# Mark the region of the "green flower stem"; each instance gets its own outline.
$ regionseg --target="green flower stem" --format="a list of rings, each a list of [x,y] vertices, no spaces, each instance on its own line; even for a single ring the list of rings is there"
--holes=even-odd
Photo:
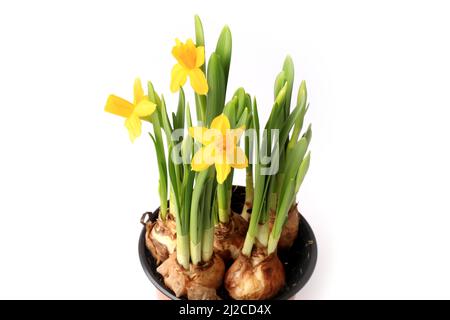
[[[167,211],[167,198],[168,194],[167,179],[167,163],[166,161],[164,144],[162,135],[162,131],[158,117],[158,114],[153,114],[150,118],[154,131],[154,135],[149,134],[154,144],[157,160],[159,176],[158,187],[158,191],[160,199],[160,217],[164,222],[166,217]]]
[[[253,150],[253,138],[246,135],[244,136],[245,142],[245,153],[249,163],[246,169],[246,184],[245,197],[245,201],[241,215],[244,219],[248,221],[250,216],[249,210],[251,210],[253,206],[254,193],[253,178],[253,168],[252,161],[251,157],[252,155],[251,151]],[[252,117],[250,116],[247,121],[247,127],[252,128]]]
[[[202,255],[202,244],[201,242],[197,243],[192,243],[194,242],[190,241],[190,252],[191,260],[194,265],[198,265],[201,261]]]
[[[167,190],[164,190],[163,186],[162,188],[162,183],[160,178],[159,183],[159,187],[160,205],[160,213],[159,213],[162,220],[164,221],[166,220],[167,212]]]
[[[295,196],[294,191],[295,177],[289,180],[289,184],[284,193],[277,211],[275,220],[269,237],[268,252],[270,254],[276,250],[278,242],[280,238],[283,225],[287,216],[292,200]]]
[[[253,184],[253,179],[252,168],[249,169],[251,170],[247,170],[246,177],[246,186],[245,197],[245,201],[241,215],[241,217],[248,221],[250,216],[249,210],[251,210],[253,206],[254,191]],[[251,167],[250,163],[248,167]]]
[[[259,224],[258,228],[257,239],[260,244],[264,247],[267,247],[268,243],[269,233],[270,232],[269,225],[269,220],[263,224]]]
[[[227,206],[229,214],[230,215],[232,214],[231,210],[231,206],[232,190],[232,185],[230,185],[228,189],[227,200]]]
[[[278,179],[277,179],[279,175],[277,175],[273,177],[272,176],[270,184],[267,202],[267,214],[264,218],[260,220],[260,223],[264,223],[267,221],[266,220],[270,219],[271,214],[275,213],[277,208],[278,194],[279,194]]]
[[[247,256],[250,257],[255,240],[255,236],[254,236],[249,232],[248,231],[245,240],[244,245],[242,249],[242,253]]]
[[[189,233],[190,237],[191,259],[193,264],[198,264],[201,260],[201,248],[203,232],[203,225],[204,221],[203,216],[204,212],[203,207],[201,200],[202,195],[204,191],[205,183],[209,173],[209,170],[205,170],[199,173],[198,172],[193,191],[192,196],[190,211],[190,218]]]
[[[254,195],[254,199],[252,208],[252,212],[244,244],[242,249],[242,253],[247,256],[250,257],[255,240],[259,219],[260,214],[264,200],[265,192],[265,186],[266,176],[261,175],[261,168],[259,152],[260,150],[259,125],[259,119],[256,100],[254,100],[252,108],[253,108],[252,112],[253,116],[252,119],[253,123],[253,127],[256,131],[255,156],[255,176]]]
[[[205,228],[203,232],[202,247],[202,261],[205,262],[209,261],[212,257],[213,253],[214,241],[214,227],[213,224],[210,228]]]
[[[171,188],[170,195],[170,199],[169,204],[170,208],[169,211],[174,215],[172,216],[177,217],[178,213],[178,210],[175,199],[175,195],[173,191],[173,187],[171,185],[170,190]]]
[[[190,261],[189,248],[189,236],[188,234],[184,235],[182,235],[178,227],[177,228],[177,247],[176,251],[177,255],[177,259],[178,263],[186,270],[189,270]]]
[[[219,220],[220,222],[225,224],[229,222],[230,209],[228,205],[228,190],[225,183],[223,183],[217,185],[217,194],[218,204]]]
[[[276,251],[280,237],[276,238],[274,238],[274,234],[271,233],[269,237],[268,246],[268,254],[270,254]]]
[[[249,226],[242,251],[243,254],[249,257],[251,254],[254,243],[258,232],[258,228],[260,217],[261,212],[263,204],[263,200],[267,191],[265,188],[265,177],[260,175],[256,177],[257,179],[255,191],[255,199],[252,210],[252,214],[251,214]]]
[[[276,211],[277,203],[278,194],[276,192],[272,192],[269,194],[268,205],[269,217],[270,219],[270,214],[275,212]]]
[[[203,194],[203,223],[202,246],[202,261],[206,262],[210,260],[213,254],[214,238],[214,217],[215,213],[213,209],[214,204],[215,190],[215,185],[214,170],[210,169],[205,187]]]

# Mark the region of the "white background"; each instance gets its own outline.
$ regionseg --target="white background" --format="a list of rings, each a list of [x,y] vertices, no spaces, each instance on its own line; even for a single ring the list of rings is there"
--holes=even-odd
[[[311,106],[309,116],[314,128],[312,167],[299,196],[301,210],[316,232],[319,248],[319,259],[314,275],[298,297],[302,299],[371,298],[450,298],[450,210],[449,197],[450,79],[449,8],[445,1],[235,1],[18,1],[0,2],[0,298],[155,298],[155,291],[142,270],[137,255],[140,214],[158,206],[156,164],[151,141],[144,135],[131,145],[122,119],[103,112],[106,97],[112,93],[131,99],[134,77],[153,81],[173,107],[177,97],[169,92],[170,73],[174,60],[170,53],[175,38],[185,39],[194,36],[193,17],[196,12],[202,17],[206,35],[206,51],[211,53],[223,24],[229,24],[233,34],[233,59],[231,69],[230,88],[244,87],[258,98],[261,118],[265,119],[271,105],[273,82],[287,52],[293,57],[296,69],[296,87],[302,78],[307,81]],[[239,172],[236,182],[243,182],[243,172]]]

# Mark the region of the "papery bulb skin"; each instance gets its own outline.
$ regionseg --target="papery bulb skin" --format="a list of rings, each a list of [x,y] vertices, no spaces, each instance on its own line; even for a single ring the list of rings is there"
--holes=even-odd
[[[241,249],[245,240],[245,236],[248,228],[248,222],[239,215],[235,213],[231,213],[230,220],[228,224],[219,223],[215,228],[214,243],[214,252],[220,256],[224,261],[234,260],[238,258]]]
[[[285,284],[285,273],[284,268],[276,253],[268,255],[265,249],[253,249],[251,257],[248,257],[242,254],[236,259],[225,275],[225,287],[232,298],[238,300],[262,300],[269,299],[275,296]]]
[[[297,204],[290,209],[285,225],[283,227],[278,244],[278,250],[287,250],[291,248],[294,242],[298,235],[299,226],[300,218],[300,214],[298,210]]]
[[[164,221],[159,218],[154,222],[148,222],[146,225],[146,234],[145,238],[147,247],[150,251],[152,255],[157,261],[158,266],[162,262],[168,259],[170,255],[175,251],[176,247],[176,223],[172,215],[168,214],[165,221]]]
[[[178,262],[176,256],[176,251],[172,255],[157,268],[157,272],[163,276],[165,285],[173,291],[177,297],[185,296],[190,300],[215,300],[220,299],[216,292],[216,291],[222,284],[225,271],[225,265],[222,259],[217,255],[213,255],[210,261],[199,265],[190,264],[189,270],[184,269]]]

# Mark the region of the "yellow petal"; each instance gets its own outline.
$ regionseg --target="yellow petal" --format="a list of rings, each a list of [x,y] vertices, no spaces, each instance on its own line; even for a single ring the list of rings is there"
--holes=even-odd
[[[228,176],[231,170],[231,166],[229,164],[225,163],[217,163],[216,161],[215,165],[217,176],[216,174],[217,182],[220,184],[224,183],[224,182]]]
[[[243,125],[242,127],[236,128],[229,131],[229,135],[233,137],[239,141],[240,138],[245,131],[245,127]]]
[[[213,120],[211,124],[211,129],[218,130],[222,135],[226,136],[230,129],[230,123],[226,115],[222,114],[213,119]]]
[[[189,130],[189,135],[197,141],[203,144],[203,145],[207,145],[214,141],[215,137],[214,134],[214,130],[212,130],[202,127],[190,127]]]
[[[227,150],[227,163],[232,167],[238,169],[242,169],[247,167],[248,165],[248,160],[244,152],[241,148],[237,147],[236,148],[229,150]]]
[[[188,39],[184,47],[183,60],[185,65],[190,69],[191,69],[195,68],[196,62],[197,52],[196,47],[192,39]]]
[[[172,54],[179,64],[183,64],[183,63],[182,59],[184,50],[183,51],[184,44],[178,39],[176,39],[176,44],[172,49]]]
[[[197,54],[195,45],[192,39],[188,39],[186,43],[185,44],[180,41],[181,40],[176,39],[176,44],[173,48],[172,51],[172,55],[175,57],[179,64],[188,69],[192,69],[195,68],[196,60],[196,56]]]
[[[205,95],[208,91],[208,84],[205,75],[201,69],[197,68],[196,68],[189,71],[190,82],[192,87],[197,94],[201,95]]]
[[[212,143],[210,145],[203,147],[195,153],[192,159],[191,164],[192,170],[197,171],[202,171],[206,169],[211,165],[214,163],[214,159],[215,147]]]
[[[126,119],[125,124],[126,128],[128,129],[129,135],[131,141],[134,142],[135,139],[141,135],[141,121],[137,115],[136,114],[132,114],[131,116]]]
[[[245,131],[244,127],[239,127],[241,128],[238,128],[227,131],[226,138],[226,147],[227,151],[229,149],[231,150],[235,148],[238,143],[240,138]]]
[[[205,60],[205,50],[203,46],[200,46],[196,48],[196,58],[195,67],[198,68],[199,68],[204,64]]]
[[[142,100],[144,96],[144,92],[142,86],[140,78],[136,78],[134,84],[134,105],[136,105]]]
[[[194,47],[195,47],[195,45],[192,39],[190,37],[186,42],[186,47],[190,49]]]
[[[156,105],[148,100],[146,99],[144,99],[140,101],[135,108],[134,113],[139,117],[145,117],[149,116],[155,111],[156,107]]]
[[[171,75],[171,83],[170,87],[172,92],[174,92],[178,91],[180,87],[181,87],[185,84],[187,77],[187,72],[185,68],[179,64],[177,64],[173,67]]]
[[[105,107],[105,111],[119,116],[125,117],[129,117],[133,111],[135,109],[134,108],[133,104],[126,100],[114,95],[110,95],[106,103]]]

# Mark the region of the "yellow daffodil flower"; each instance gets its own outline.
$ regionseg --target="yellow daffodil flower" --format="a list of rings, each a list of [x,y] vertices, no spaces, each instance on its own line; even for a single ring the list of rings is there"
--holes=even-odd
[[[242,169],[248,166],[248,161],[244,151],[236,145],[244,131],[243,127],[235,129],[230,129],[230,123],[227,117],[223,113],[212,121],[210,129],[199,127],[193,127],[189,128],[189,133],[194,139],[203,144],[202,148],[194,154],[191,163],[192,170],[197,171],[201,171],[206,169],[214,163],[217,174],[217,180],[219,184],[224,183],[232,168]]]
[[[171,91],[174,92],[178,91],[185,83],[189,75],[191,85],[195,92],[200,95],[205,95],[208,91],[208,84],[204,73],[200,68],[205,62],[205,54],[203,46],[196,47],[191,38],[186,43],[182,43],[180,40],[176,39],[176,44],[172,50],[172,54],[178,62],[173,68],[171,74]]]
[[[150,116],[156,109],[156,105],[148,100],[148,97],[144,95],[144,92],[139,78],[136,78],[134,85],[134,99],[133,103],[114,95],[109,96],[105,107],[105,111],[121,116],[126,118],[125,122],[125,126],[128,130],[130,139],[132,142],[141,135],[141,118]]]

